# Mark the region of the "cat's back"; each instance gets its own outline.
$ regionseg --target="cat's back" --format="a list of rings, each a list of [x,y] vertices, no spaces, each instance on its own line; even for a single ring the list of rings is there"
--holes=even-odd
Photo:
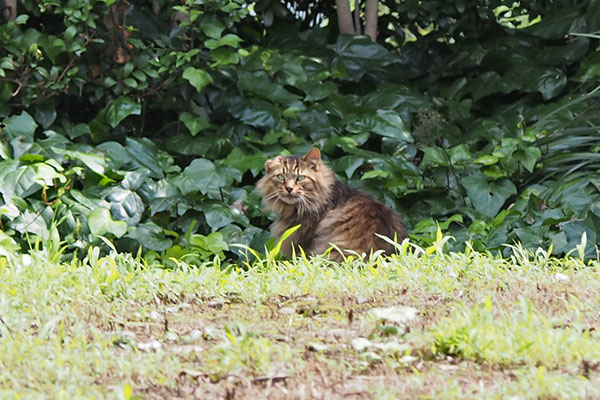
[[[372,250],[383,250],[388,254],[393,252],[393,246],[376,235],[382,235],[392,239],[403,240],[407,235],[400,219],[395,213],[382,203],[374,199],[371,195],[351,187],[337,180],[331,198],[331,208],[324,214],[319,222],[315,235],[313,252],[318,254],[330,247],[331,242],[341,249],[351,249],[360,253],[368,253]]]

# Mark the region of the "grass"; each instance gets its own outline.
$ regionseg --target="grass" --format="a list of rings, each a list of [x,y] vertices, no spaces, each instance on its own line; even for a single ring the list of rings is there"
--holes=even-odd
[[[404,244],[392,258],[351,259],[337,266],[321,258],[288,261],[262,260],[245,269],[221,266],[218,260],[194,269],[181,262],[173,270],[149,265],[128,254],[111,253],[103,257],[93,248],[84,259],[59,262],[42,251],[0,257],[0,398],[86,398],[157,399],[162,398],[235,399],[276,398],[436,399],[465,398],[498,399],[548,399],[599,398],[600,369],[600,270],[597,262],[585,263],[577,258],[556,259],[541,250],[534,254],[515,248],[515,257],[504,259],[472,251],[445,254],[439,246],[423,250]]]

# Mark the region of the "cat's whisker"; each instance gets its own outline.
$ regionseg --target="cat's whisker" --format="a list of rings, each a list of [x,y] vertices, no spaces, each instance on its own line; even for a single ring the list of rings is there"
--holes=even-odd
[[[307,213],[311,215],[318,215],[318,210],[312,202],[304,195],[298,197],[301,201],[302,206],[303,210],[303,213]]]
[[[310,211],[311,216],[312,215],[317,215],[319,214],[319,210],[317,200],[307,195],[303,195],[302,198],[305,203]]]

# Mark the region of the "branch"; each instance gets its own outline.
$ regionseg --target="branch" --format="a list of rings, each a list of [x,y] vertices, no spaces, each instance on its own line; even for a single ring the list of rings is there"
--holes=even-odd
[[[369,36],[374,43],[377,39],[377,33],[378,11],[378,0],[367,0],[366,7],[366,17],[365,34]]]
[[[350,9],[348,0],[335,0],[338,22],[340,33],[356,34],[353,24],[352,15]]]
[[[16,19],[17,13],[17,0],[5,0],[4,3],[4,9],[2,13],[2,15],[7,22]]]
[[[355,0],[354,3],[355,7],[354,14],[354,21],[355,33],[360,35],[361,34],[360,13],[360,0]]]

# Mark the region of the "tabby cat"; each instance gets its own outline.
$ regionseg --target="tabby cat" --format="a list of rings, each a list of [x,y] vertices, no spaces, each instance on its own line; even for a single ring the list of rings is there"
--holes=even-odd
[[[307,254],[321,254],[334,244],[342,251],[349,250],[368,254],[372,250],[382,249],[389,254],[393,251],[393,246],[375,235],[376,233],[399,241],[407,236],[403,225],[398,216],[384,205],[365,193],[353,188],[338,180],[333,173],[322,161],[320,152],[316,147],[303,156],[276,157],[266,162],[266,172],[256,185],[266,206],[276,212],[278,216],[272,227],[272,232],[278,239],[290,227],[300,224],[300,228],[283,243],[282,252],[287,256],[291,255],[292,246],[300,246]],[[336,262],[344,259],[341,252],[333,250],[328,257]]]

